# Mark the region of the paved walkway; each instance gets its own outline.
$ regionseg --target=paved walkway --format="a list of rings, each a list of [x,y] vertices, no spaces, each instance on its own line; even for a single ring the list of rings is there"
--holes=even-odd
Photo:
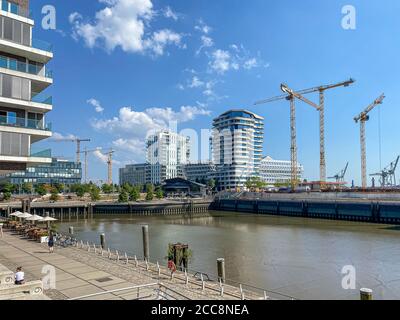
[[[67,299],[140,285],[154,284],[161,282],[166,288],[170,288],[168,296],[178,299],[191,299],[200,300],[241,299],[239,288],[225,286],[225,296],[221,297],[219,284],[214,282],[207,282],[203,290],[201,280],[191,277],[187,285],[184,274],[179,273],[171,280],[167,269],[161,268],[160,275],[155,265],[149,265],[149,271],[142,260],[137,267],[131,259],[128,265],[122,258],[118,263],[116,257],[112,259],[95,253],[93,249],[89,253],[86,249],[70,248],[56,248],[55,253],[49,254],[47,246],[22,238],[7,231],[0,240],[0,263],[14,271],[19,266],[23,266],[27,281],[43,279],[42,268],[47,265],[54,266],[56,273],[56,289],[45,290],[45,294],[52,299]],[[136,289],[119,292],[109,293],[91,297],[91,299],[111,300],[123,300],[136,299],[138,293]],[[155,291],[158,287],[154,286],[150,289],[141,289],[140,297],[155,298]],[[252,293],[246,293],[248,298],[261,299],[262,294],[256,295]]]

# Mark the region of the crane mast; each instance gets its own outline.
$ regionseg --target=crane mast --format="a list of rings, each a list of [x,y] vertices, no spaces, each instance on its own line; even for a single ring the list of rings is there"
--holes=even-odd
[[[377,105],[382,104],[385,97],[384,93],[372,103],[362,112],[357,116],[353,119],[356,123],[360,122],[360,134],[361,156],[361,170],[362,188],[365,189],[367,188],[367,170],[366,147],[366,123],[369,119],[369,114]]]

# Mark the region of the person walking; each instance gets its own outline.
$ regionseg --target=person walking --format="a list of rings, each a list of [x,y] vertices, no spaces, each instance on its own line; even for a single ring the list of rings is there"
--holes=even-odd
[[[24,276],[24,272],[22,271],[22,267],[18,267],[15,274],[15,285],[20,285],[24,284],[25,280]]]
[[[54,237],[52,233],[51,232],[48,240],[49,253],[53,253],[54,251]]]

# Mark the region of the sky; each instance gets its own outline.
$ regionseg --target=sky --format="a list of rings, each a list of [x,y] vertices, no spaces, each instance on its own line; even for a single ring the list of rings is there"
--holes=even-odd
[[[244,108],[265,117],[265,131],[264,154],[277,159],[290,160],[289,103],[285,100],[263,105],[254,106],[254,102],[281,94],[280,83],[286,83],[295,90],[344,81],[352,77],[357,82],[350,87],[326,91],[326,151],[328,176],[333,176],[349,162],[348,182],[360,183],[360,157],[359,126],[352,120],[383,92],[386,96],[384,104],[373,110],[367,126],[367,166],[369,174],[381,170],[400,154],[398,136],[399,102],[398,87],[400,44],[399,29],[400,2],[396,0],[373,1],[339,0],[322,1],[222,0],[177,0],[173,1],[153,0],[35,0],[30,4],[35,22],[33,37],[52,43],[54,47],[54,59],[49,65],[54,74],[54,85],[46,91],[53,96],[54,110],[46,116],[53,126],[54,138],[35,145],[38,149],[53,148],[53,155],[74,159],[76,146],[72,143],[56,141],[63,137],[91,138],[92,142],[83,144],[90,149],[115,150],[114,181],[118,183],[118,168],[127,164],[145,162],[144,140],[148,130],[166,128],[170,120],[178,121],[178,131],[189,129],[199,131],[211,128],[212,119],[231,108]],[[305,168],[304,178],[311,180],[319,180],[319,131],[318,112],[302,102],[297,102],[297,124],[298,158]],[[106,158],[99,151],[90,155],[89,178],[97,182],[105,181],[107,176]],[[45,30],[42,26],[42,7],[52,4],[56,10],[56,30]],[[348,13],[342,9],[349,4],[355,9],[354,29],[342,28]],[[309,94],[308,99],[318,103],[318,94]]]

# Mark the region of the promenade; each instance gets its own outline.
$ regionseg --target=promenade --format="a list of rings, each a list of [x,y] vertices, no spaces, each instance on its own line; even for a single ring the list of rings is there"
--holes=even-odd
[[[177,273],[171,280],[168,270],[162,266],[159,270],[155,264],[146,264],[141,260],[137,265],[131,260],[127,262],[122,258],[118,261],[116,257],[109,259],[106,255],[102,256],[99,252],[95,253],[94,248],[90,251],[76,247],[56,248],[55,253],[49,254],[47,246],[25,239],[6,231],[0,241],[0,263],[13,271],[19,266],[23,267],[27,281],[42,279],[46,275],[42,273],[44,266],[53,266],[55,271],[55,288],[43,291],[47,297],[54,300],[62,300],[78,298],[84,299],[115,300],[150,299],[181,300],[238,300],[244,298],[260,300],[264,298],[262,293],[256,294],[252,292],[241,293],[238,288],[225,285],[222,296],[219,283],[208,281],[203,282],[192,276],[186,278],[183,273]]]

